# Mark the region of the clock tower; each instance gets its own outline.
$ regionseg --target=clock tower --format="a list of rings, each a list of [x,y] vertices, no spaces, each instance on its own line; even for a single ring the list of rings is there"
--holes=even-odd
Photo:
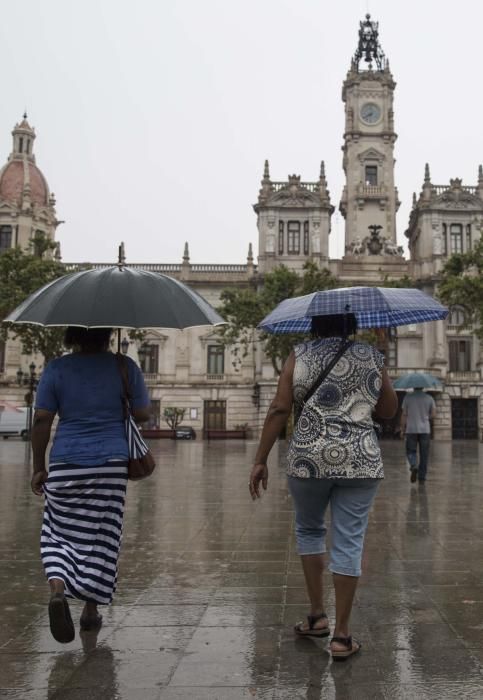
[[[394,183],[394,146],[397,136],[394,131],[393,98],[395,83],[379,42],[378,23],[372,21],[369,13],[360,25],[358,46],[343,86],[342,97],[345,107],[345,128],[343,150],[343,165],[346,181],[340,204],[340,210],[345,219],[345,244],[346,256],[359,255],[402,255],[402,250],[396,244],[396,212],[399,206],[397,190]]]

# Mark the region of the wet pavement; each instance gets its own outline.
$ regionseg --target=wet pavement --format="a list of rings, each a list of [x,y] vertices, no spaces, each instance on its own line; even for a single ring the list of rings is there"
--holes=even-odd
[[[364,646],[361,654],[342,664],[331,663],[327,641],[293,638],[292,625],[307,613],[307,602],[293,535],[291,506],[279,460],[284,444],[272,452],[269,491],[259,503],[252,503],[248,495],[248,472],[256,444],[249,442],[153,442],[159,466],[155,477],[129,487],[118,591],[113,606],[104,610],[104,625],[99,633],[77,633],[75,641],[63,646],[51,639],[46,610],[48,595],[38,551],[42,503],[28,489],[29,473],[23,443],[12,440],[0,442],[1,487],[0,564],[0,698],[8,700],[229,700],[408,699],[483,698],[483,444],[472,442],[434,443],[427,486],[410,485],[401,442],[383,442],[387,477],[380,490],[370,520],[361,580],[353,616],[353,632]],[[334,600],[327,574],[326,609],[333,623]],[[77,623],[82,604],[70,604]]]

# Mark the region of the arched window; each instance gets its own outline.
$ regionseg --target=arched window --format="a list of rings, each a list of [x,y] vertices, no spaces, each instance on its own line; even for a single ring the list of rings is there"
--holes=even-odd
[[[378,186],[378,178],[377,165],[365,165],[365,184],[369,186]]]
[[[279,221],[279,228],[278,247],[278,251],[279,255],[283,255],[284,251],[284,223],[283,221]]]
[[[309,221],[305,221],[304,223],[303,230],[303,241],[304,255],[309,255]]]
[[[208,345],[207,350],[207,375],[217,375],[219,376],[224,374],[224,368],[225,350],[223,346],[219,345]]]
[[[300,254],[300,222],[290,221],[288,223],[288,254]]]
[[[448,326],[453,327],[463,327],[466,323],[466,318],[464,310],[461,306],[454,306],[450,308],[448,319]]]
[[[4,225],[0,227],[0,252],[10,249],[12,246],[12,227],[10,226]]]
[[[451,224],[450,229],[450,254],[459,254],[463,252],[463,233],[461,224]]]

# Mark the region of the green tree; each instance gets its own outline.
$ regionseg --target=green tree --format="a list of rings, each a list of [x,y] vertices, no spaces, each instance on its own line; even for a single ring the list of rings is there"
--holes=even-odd
[[[39,288],[65,274],[64,265],[50,256],[56,248],[56,244],[43,235],[38,235],[32,242],[30,248],[24,251],[18,247],[7,250],[0,255],[0,319],[4,319],[10,312],[30,295]],[[22,352],[26,354],[38,353],[42,354],[46,362],[63,353],[63,330],[56,328],[45,328],[37,326],[9,324],[3,323],[0,327],[0,339],[5,340],[8,333],[21,340]]]
[[[305,337],[299,334],[287,334],[275,335],[256,331],[257,324],[284,299],[311,293],[319,290],[335,288],[338,284],[328,269],[319,269],[313,262],[309,261],[304,264],[302,276],[282,265],[263,276],[263,286],[257,289],[253,288],[239,290],[235,289],[224,290],[221,295],[222,305],[217,309],[227,322],[226,326],[221,326],[218,332],[225,346],[231,346],[236,364],[240,350],[245,357],[259,338],[265,353],[270,359],[275,370],[279,374],[284,363],[294,345]]]
[[[170,428],[173,430],[181,423],[184,417],[186,410],[185,408],[169,407],[165,407],[163,414],[164,419]]]
[[[458,306],[463,307],[467,327],[474,324],[476,326],[475,333],[479,338],[483,340],[483,239],[481,239],[470,252],[452,255],[447,261],[442,272],[441,280],[438,286],[438,296],[443,303],[449,307]]]

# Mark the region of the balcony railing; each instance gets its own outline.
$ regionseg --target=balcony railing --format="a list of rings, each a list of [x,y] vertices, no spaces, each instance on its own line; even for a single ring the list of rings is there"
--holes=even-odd
[[[319,188],[319,182],[299,182],[297,183],[300,188],[305,189],[311,192],[317,192]],[[287,181],[283,182],[279,181],[271,182],[273,192],[277,192],[289,187],[290,183]]]
[[[375,197],[387,197],[387,190],[385,186],[373,185],[360,185],[358,188],[358,196]]]
[[[206,380],[209,381],[214,381],[218,382],[220,381],[224,381],[225,377],[225,375],[223,374],[207,374],[206,376]]]
[[[479,381],[481,378],[480,372],[477,369],[472,371],[450,371],[447,373],[446,382],[468,382]]]
[[[451,190],[451,185],[436,185],[432,188],[436,195],[440,195],[447,191]],[[461,186],[461,190],[467,193],[472,194],[476,194],[477,186]]]
[[[146,383],[159,383],[161,378],[159,373],[144,373],[143,375]]]
[[[442,377],[442,372],[440,368],[416,367],[418,368],[410,367],[387,367],[388,374],[392,379],[411,373],[428,373],[432,375],[441,379]]]

